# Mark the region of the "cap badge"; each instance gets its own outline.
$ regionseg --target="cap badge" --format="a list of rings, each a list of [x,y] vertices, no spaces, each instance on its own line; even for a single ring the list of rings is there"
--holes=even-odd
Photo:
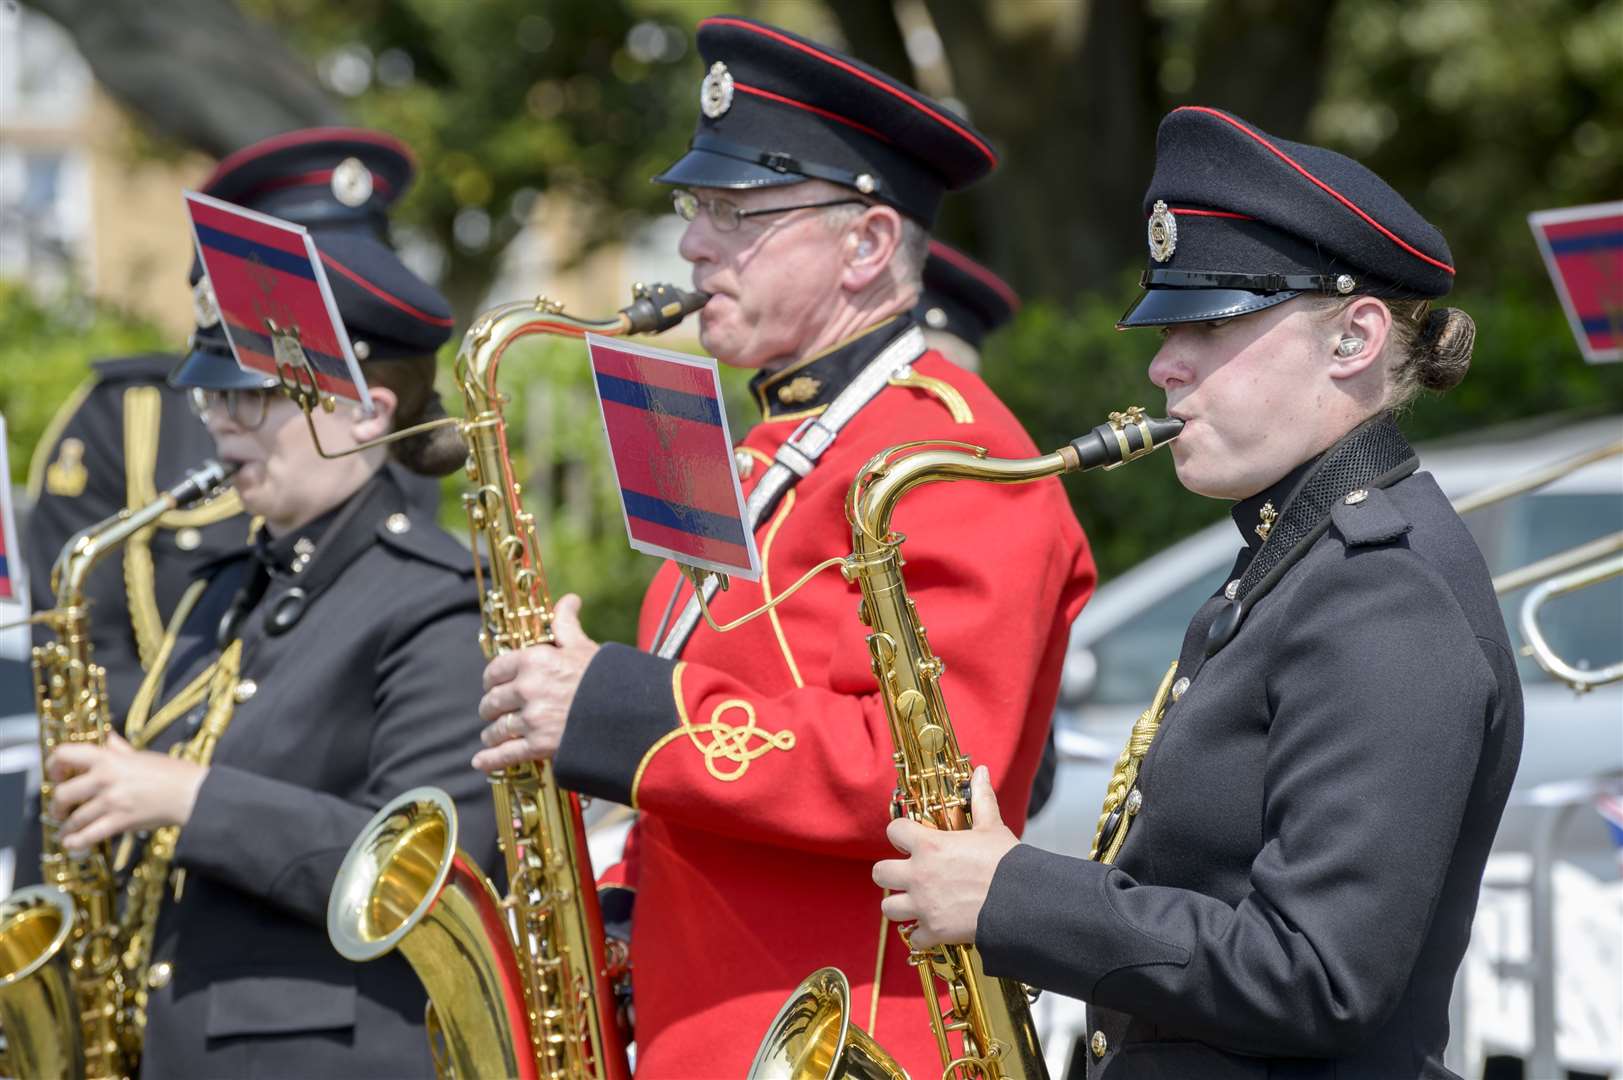
[[[1148,243],[1151,256],[1156,262],[1167,262],[1175,251],[1177,239],[1177,222],[1164,200],[1157,200],[1153,205],[1152,212],[1148,224]]]
[[[702,112],[707,118],[716,119],[723,115],[729,110],[734,94],[734,78],[723,62],[717,60],[711,66],[701,85],[700,103]]]
[[[217,302],[210,280],[205,273],[193,287],[193,296],[194,316],[197,326],[201,328],[210,328],[220,323],[220,314]]]
[[[360,160],[354,157],[347,157],[334,168],[330,181],[333,194],[338,201],[348,207],[359,207],[365,204],[373,194],[374,186],[372,174]]]
[[[815,400],[822,387],[822,381],[810,376],[802,375],[795,378],[777,390],[776,395],[781,403],[785,405],[803,404]]]

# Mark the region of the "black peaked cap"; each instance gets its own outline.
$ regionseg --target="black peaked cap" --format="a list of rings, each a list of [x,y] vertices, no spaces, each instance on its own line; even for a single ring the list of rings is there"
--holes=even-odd
[[[786,185],[813,179],[830,181],[889,204],[927,226],[932,225],[943,194],[972,184],[996,167],[998,159],[988,140],[948,109],[873,67],[782,29],[739,16],[717,16],[699,22],[697,47],[707,68],[700,90],[700,114],[689,151],[654,180],[672,185],[737,189]]]
[[[358,359],[363,363],[433,354],[452,332],[450,305],[442,294],[406,267],[387,241],[387,212],[413,182],[417,164],[407,146],[389,134],[361,129],[319,128],[294,131],[262,140],[225,157],[200,189],[205,194],[309,228]],[[172,384],[220,389],[264,386],[264,377],[240,369],[234,361],[200,263],[194,258],[191,274],[198,317],[189,354],[169,377]]]
[[[1381,178],[1358,162],[1332,150],[1276,138],[1223,111],[1188,105],[1168,113],[1158,131],[1155,170],[1142,205],[1148,221],[1149,259],[1142,281],[1145,291],[1117,324],[1122,328],[1224,318],[1260,310],[1306,292],[1334,295],[1369,294],[1392,298],[1435,298],[1449,293],[1454,276],[1451,253],[1442,235]]]
[[[953,334],[978,349],[987,335],[1010,321],[1021,306],[1020,298],[1011,287],[994,273],[962,252],[932,239],[923,273],[923,289],[912,316],[925,326]]]

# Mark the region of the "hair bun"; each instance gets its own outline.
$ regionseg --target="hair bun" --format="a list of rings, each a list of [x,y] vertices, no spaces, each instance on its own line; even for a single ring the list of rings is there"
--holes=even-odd
[[[1455,308],[1437,308],[1429,313],[1417,343],[1416,372],[1420,385],[1427,390],[1438,392],[1447,391],[1460,383],[1469,369],[1476,335],[1475,321],[1462,310]]]
[[[456,429],[448,426],[415,435],[392,446],[394,458],[411,472],[430,477],[444,477],[462,467],[467,457],[467,449]],[[419,413],[406,426],[442,419],[448,415],[438,392],[432,390]]]

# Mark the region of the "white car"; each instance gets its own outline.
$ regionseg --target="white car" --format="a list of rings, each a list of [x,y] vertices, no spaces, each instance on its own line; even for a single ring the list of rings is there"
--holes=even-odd
[[[1099,588],[1073,626],[1054,727],[1061,759],[1051,800],[1027,828],[1024,841],[1045,849],[1086,857],[1108,778],[1133,722],[1148,703],[1167,666],[1177,657],[1187,622],[1198,607],[1221,587],[1242,540],[1226,518],[1174,545]],[[1521,663],[1526,709],[1524,748],[1511,802],[1496,840],[1495,855],[1529,852],[1542,810],[1537,804],[1553,783],[1623,775],[1623,684],[1616,683],[1579,697],[1524,658]],[[1473,512],[1465,518],[1495,575],[1623,528],[1623,457],[1614,456],[1577,471],[1537,491]],[[1518,436],[1420,446],[1421,465],[1453,499],[1565,458],[1623,436],[1623,417],[1577,423],[1557,418],[1518,427]],[[1623,658],[1623,577],[1550,602],[1542,620],[1546,636],[1560,654],[1580,667],[1603,667]],[[1605,884],[1618,876],[1618,856],[1598,814],[1578,813],[1562,834],[1560,857]],[[1053,1073],[1060,1076],[1084,1023],[1081,1002],[1045,993],[1035,1007]],[[1456,1070],[1477,1072],[1483,1054],[1527,1054],[1530,1034],[1496,1043],[1488,1035],[1480,1045],[1450,1047]],[[1515,641],[1523,589],[1500,598]],[[1611,1043],[1622,1037],[1623,1020],[1613,1009]],[[1623,1059],[1608,1066],[1623,1072]]]

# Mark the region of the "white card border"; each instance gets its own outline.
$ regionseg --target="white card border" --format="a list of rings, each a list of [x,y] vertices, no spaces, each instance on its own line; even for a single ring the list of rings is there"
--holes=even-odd
[[[361,394],[358,402],[369,416],[375,411],[368,386],[354,354],[351,340],[338,308],[319,250],[306,227],[191,190],[183,190],[183,204],[193,200],[220,211],[239,215],[263,225],[291,233],[301,237],[328,315],[337,332],[337,337],[351,380]],[[267,373],[243,365],[229,322],[221,310],[219,314],[221,326],[232,349],[233,358],[241,370],[262,377]],[[205,275],[209,273],[207,260],[196,232],[196,222],[188,208],[187,217],[197,256]]]
[[[694,566],[751,581],[759,581],[761,574],[760,553],[748,516],[736,465],[730,468],[732,487],[750,561],[750,570],[746,573],[739,567],[692,557],[665,547],[640,540],[632,534],[612,442],[608,433],[606,415],[591,354],[593,347],[613,348],[709,371],[716,396],[723,438],[728,448],[734,448],[719,376],[719,364],[715,358],[702,357],[627,340],[621,337],[588,333],[584,335],[588,353],[588,367],[595,399],[598,404],[605,444],[629,544],[635,550],[681,564]]]
[[[1531,212],[1528,216],[1528,222],[1577,344],[1586,363],[1593,364],[1618,362],[1623,359],[1623,343],[1614,348],[1597,350],[1590,347],[1587,334],[1567,288],[1544,230],[1544,226],[1619,214],[1623,214],[1623,201]]]

